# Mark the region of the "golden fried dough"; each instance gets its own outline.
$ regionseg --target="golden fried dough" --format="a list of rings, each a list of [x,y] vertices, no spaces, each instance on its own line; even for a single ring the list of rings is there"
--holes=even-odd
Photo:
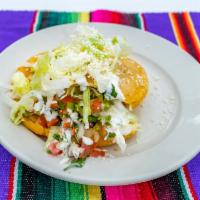
[[[127,58],[122,58],[121,61],[120,66],[119,64],[116,68],[116,72],[115,72],[119,77],[119,84],[123,94],[125,98],[124,102],[127,104],[132,106],[133,108],[139,105],[142,101],[146,95],[148,91],[148,80],[147,75],[144,69],[138,63],[131,59]]]
[[[24,118],[22,124],[23,122],[23,125],[37,135],[41,136],[48,137],[49,133],[49,129],[47,128],[45,128],[38,123],[37,120],[38,117],[33,115],[34,116],[32,116],[28,118]]]

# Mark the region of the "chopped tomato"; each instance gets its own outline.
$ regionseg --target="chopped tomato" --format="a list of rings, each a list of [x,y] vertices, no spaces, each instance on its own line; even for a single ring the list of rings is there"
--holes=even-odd
[[[71,123],[69,122],[64,122],[63,124],[63,128],[70,128],[71,127]]]
[[[22,66],[18,68],[17,71],[22,72],[25,76],[25,77],[29,78],[28,77],[32,76],[33,72],[32,73],[32,68],[30,67]]]
[[[45,117],[43,116],[45,115],[41,115],[37,120],[37,124],[38,123],[45,128],[47,128],[47,122]]]
[[[58,103],[56,101],[55,103],[53,103],[49,106],[53,109],[59,108],[58,107]]]
[[[83,152],[80,154],[80,158],[84,158],[90,155],[94,148],[94,146],[92,145],[86,145],[82,142],[81,148],[83,148]]]
[[[82,142],[81,148],[82,148],[85,150],[81,153],[80,158],[84,158],[88,156],[95,157],[101,157],[105,156],[105,151],[100,149],[96,148],[96,143],[94,143],[91,145],[86,145],[83,143]]]
[[[70,96],[66,96],[60,100],[62,103],[65,103],[72,102],[70,103],[79,102],[79,100],[80,99],[76,98]]]
[[[92,100],[91,101],[91,106],[90,104],[92,112],[92,113],[96,113],[101,111],[102,109],[102,101],[98,99],[94,99]]]
[[[48,147],[48,149],[51,153],[51,154],[56,156],[57,155],[61,154],[63,152],[57,148],[58,141],[57,143],[57,141],[53,141]]]
[[[59,110],[59,113],[62,115],[67,114],[67,111],[65,110]]]
[[[57,118],[53,119],[51,121],[47,121],[47,126],[49,127],[54,126],[58,124],[59,120],[60,119]]]
[[[90,154],[91,157],[101,157],[105,156],[105,151],[101,149],[97,149],[97,148],[93,150]]]

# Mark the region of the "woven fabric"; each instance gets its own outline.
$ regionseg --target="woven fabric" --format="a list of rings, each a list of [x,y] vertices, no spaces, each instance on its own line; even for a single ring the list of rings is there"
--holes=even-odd
[[[81,185],[63,181],[52,178],[30,168],[20,162],[10,154],[0,145],[0,200],[10,200],[14,199],[19,200],[71,200],[96,200],[100,199],[109,200],[160,200],[167,200],[200,199],[200,154],[186,165],[176,171],[158,179],[152,181],[124,186],[113,186],[105,187]],[[122,13],[103,10],[98,10],[93,12],[73,13],[75,12],[52,12],[0,11],[0,52],[9,45],[24,36],[30,33],[46,27],[62,24],[76,22],[106,22],[124,24],[136,27],[156,34],[176,44],[189,53],[200,63],[200,45],[199,41],[200,33],[200,13],[171,13],[145,14]]]

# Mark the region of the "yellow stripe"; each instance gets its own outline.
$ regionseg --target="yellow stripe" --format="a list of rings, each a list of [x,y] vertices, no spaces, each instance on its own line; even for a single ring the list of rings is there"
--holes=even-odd
[[[101,196],[100,187],[98,186],[89,185],[88,188],[88,196],[89,198],[87,199],[92,200],[101,200]]]
[[[89,15],[90,17],[89,12],[81,12],[80,17],[80,22],[84,22],[83,23],[89,22]]]

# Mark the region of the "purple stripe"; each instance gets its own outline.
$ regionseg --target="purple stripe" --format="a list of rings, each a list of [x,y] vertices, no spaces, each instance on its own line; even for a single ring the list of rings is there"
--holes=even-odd
[[[147,31],[154,33],[176,44],[177,44],[173,31],[170,20],[168,14],[164,13],[161,13],[157,14],[144,14],[144,19],[145,17]]]
[[[198,36],[200,40],[200,13],[190,13],[190,15],[191,17],[195,28]]]
[[[26,35],[30,32],[30,27],[33,17],[33,13],[35,12],[30,12],[24,11],[20,12],[6,11],[1,11],[0,14],[0,52],[9,45],[17,40],[22,37]]]
[[[9,45],[17,40],[22,37],[28,34],[30,29],[30,27],[33,17],[33,12],[19,12],[5,11],[1,11],[0,14],[0,52]],[[7,199],[8,191],[9,176],[10,168],[10,164],[12,157],[11,153],[10,155],[0,144],[0,199]]]
[[[10,164],[12,157],[11,153],[10,155],[0,144],[0,199],[7,199],[8,192],[9,176],[10,168]]]
[[[200,198],[200,152],[194,159],[187,164],[187,165],[189,172],[192,183],[198,197],[199,200]]]

